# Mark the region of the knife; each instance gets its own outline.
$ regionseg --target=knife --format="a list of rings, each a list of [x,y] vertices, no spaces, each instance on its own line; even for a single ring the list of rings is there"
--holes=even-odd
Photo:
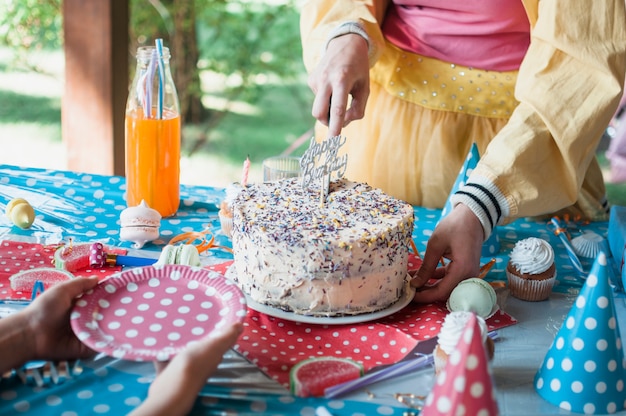
[[[418,342],[414,349],[401,360],[394,364],[376,367],[366,375],[357,379],[326,388],[324,394],[324,398],[333,398],[345,394],[374,383],[411,372],[429,365],[433,364],[433,357],[432,353],[437,343],[437,336],[430,339]]]

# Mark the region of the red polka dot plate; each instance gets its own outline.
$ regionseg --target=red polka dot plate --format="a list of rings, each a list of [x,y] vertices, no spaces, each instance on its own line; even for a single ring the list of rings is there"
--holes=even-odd
[[[104,280],[77,300],[71,314],[71,325],[74,332],[81,341],[94,350],[116,358],[140,361],[157,360],[162,361],[170,359],[190,342],[200,339],[228,324],[243,321],[246,315],[246,299],[237,286],[218,273],[204,269],[181,265],[155,265],[124,270]]]

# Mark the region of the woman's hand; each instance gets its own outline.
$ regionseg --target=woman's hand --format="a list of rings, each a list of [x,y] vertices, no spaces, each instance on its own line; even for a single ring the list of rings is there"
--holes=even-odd
[[[352,121],[363,117],[367,100],[369,95],[369,66],[367,41],[361,36],[356,34],[346,34],[333,39],[328,43],[326,52],[318,65],[309,76],[308,83],[315,95],[312,111],[312,115],[323,124],[329,126],[328,137],[340,135],[341,129]]]
[[[414,302],[427,303],[446,300],[456,286],[465,279],[478,276],[480,271],[480,260],[482,247],[484,240],[484,233],[481,223],[467,206],[459,203],[437,226],[428,241],[422,264],[411,283],[417,290],[414,298]],[[449,260],[445,267],[437,267],[442,256]],[[439,280],[436,284],[429,286],[425,285],[431,279]]]

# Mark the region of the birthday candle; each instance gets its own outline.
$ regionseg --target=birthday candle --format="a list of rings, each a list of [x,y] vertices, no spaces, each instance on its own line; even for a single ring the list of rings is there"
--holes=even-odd
[[[246,188],[248,179],[250,167],[250,162],[249,155],[244,162],[243,165],[241,184],[244,188],[245,186]]]

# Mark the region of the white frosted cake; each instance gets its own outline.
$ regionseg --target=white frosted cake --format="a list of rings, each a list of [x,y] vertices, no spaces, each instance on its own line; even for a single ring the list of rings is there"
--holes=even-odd
[[[227,274],[254,301],[300,314],[320,316],[343,316],[372,312],[387,308],[401,298],[406,288],[408,253],[414,221],[414,214],[412,206],[368,185],[341,179],[330,183],[329,192],[325,202],[321,206],[319,185],[302,189],[299,177],[280,181],[248,185],[233,202],[233,228],[232,237],[234,261]]]

